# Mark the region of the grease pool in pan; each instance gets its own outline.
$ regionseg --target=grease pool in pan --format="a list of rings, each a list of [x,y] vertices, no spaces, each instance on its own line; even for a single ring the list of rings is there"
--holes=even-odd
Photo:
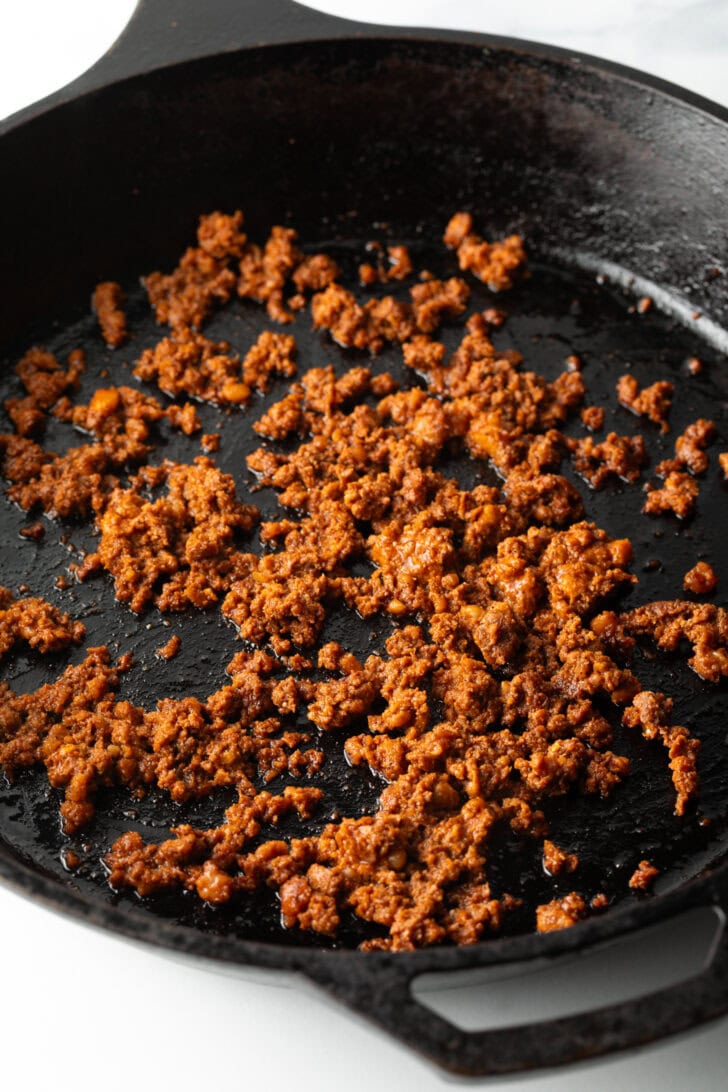
[[[715,453],[725,445],[724,424],[728,384],[720,357],[688,331],[656,312],[634,314],[633,299],[585,274],[531,262],[532,277],[496,301],[510,314],[504,327],[492,335],[497,347],[519,349],[527,366],[551,380],[571,351],[582,357],[590,401],[607,407],[606,430],[644,434],[652,465],[670,455],[675,436],[700,415],[715,420],[719,433],[699,498],[697,519],[689,523],[643,517],[641,486],[615,486],[596,493],[564,466],[585,500],[587,516],[612,535],[632,539],[639,585],[628,597],[629,604],[682,596],[682,575],[700,556],[708,557],[719,575],[719,592],[728,585],[728,559],[720,548],[726,533],[725,489]],[[638,861],[646,856],[665,872],[663,886],[697,870],[703,858],[720,852],[726,831],[726,688],[702,682],[680,658],[641,654],[635,669],[645,686],[664,690],[675,698],[675,723],[686,723],[703,742],[699,766],[702,781],[697,814],[679,820],[672,815],[673,792],[663,756],[631,732],[619,729],[615,749],[630,756],[633,772],[608,801],[571,797],[545,803],[552,838],[579,853],[579,887],[627,898],[627,879]],[[204,696],[225,682],[224,667],[241,644],[217,609],[164,617],[153,609],[138,617],[116,602],[107,576],[59,592],[54,582],[80,550],[93,549],[96,539],[90,528],[44,519],[46,534],[41,543],[19,537],[19,529],[32,520],[2,497],[2,582],[15,590],[23,584],[86,623],[86,646],[107,643],[113,653],[133,652],[136,666],[124,679],[119,694],[149,708],[159,697]],[[139,802],[120,792],[106,792],[93,823],[70,841],[60,831],[57,794],[48,788],[45,774],[26,773],[0,791],[0,834],[6,843],[47,871],[104,901],[139,900],[109,891],[100,859],[118,834],[136,828],[157,840],[182,821],[206,826],[219,821],[231,797],[222,792],[208,800],[180,807],[158,792]],[[259,892],[214,910],[190,895],[143,900],[144,910],[209,930],[304,945],[351,946],[372,933],[372,927],[347,918],[334,941],[281,927],[275,896]],[[131,341],[112,353],[104,347],[92,316],[72,326],[43,331],[43,343],[60,357],[79,345],[87,351],[87,368],[77,400],[85,402],[94,386],[135,382],[130,371],[141,350],[161,337],[141,290],[128,285]],[[560,880],[545,875],[537,846],[510,837],[492,846],[488,868],[495,896],[508,889],[524,897],[524,909],[506,918],[506,932],[530,929],[534,906],[574,887],[574,877]],[[226,413],[212,406],[198,406],[204,431],[222,433],[216,463],[235,478],[241,501],[256,503],[267,516],[277,508],[273,491],[255,491],[243,458],[261,442],[249,426],[286,388],[278,381],[267,396],[256,398],[245,410]],[[344,799],[348,816],[371,810],[382,785],[377,777],[345,763],[340,733],[320,733],[327,760],[316,780],[327,796],[308,832],[320,829]],[[613,392],[617,376],[630,369],[642,384],[665,378],[677,384],[668,437],[619,408]],[[206,336],[224,338],[243,353],[270,322],[258,304],[236,302],[214,317],[205,327]],[[330,362],[341,372],[369,356],[339,349],[326,335],[312,332],[307,310],[288,328],[297,340],[299,369]],[[338,639],[355,653],[379,650],[392,628],[388,618],[362,620],[344,608],[328,620],[322,639]],[[3,674],[15,689],[31,691],[84,654],[78,651],[52,659],[18,655],[5,664]],[[496,481],[489,468],[470,459],[442,460],[436,468],[466,484]],[[199,452],[199,442],[161,429],[163,439],[149,461],[168,457],[188,461]],[[320,243],[344,268],[346,283],[354,283],[355,263],[364,256],[363,242]],[[58,452],[79,442],[78,432],[52,419],[43,446]],[[411,243],[415,266],[449,274],[441,252]],[[397,347],[385,350],[372,365],[410,384],[418,381],[400,367]],[[166,664],[153,654],[174,631],[182,636],[181,654]],[[452,349],[461,335],[461,323],[452,323],[437,335]],[[71,845],[83,862],[73,873],[65,871],[61,854]],[[475,285],[470,309],[493,302],[487,290]],[[706,365],[699,376],[688,376],[685,361],[697,354]],[[288,819],[262,836],[300,833]],[[3,363],[6,376],[25,345],[18,346]],[[8,378],[1,396],[17,393],[15,380]]]

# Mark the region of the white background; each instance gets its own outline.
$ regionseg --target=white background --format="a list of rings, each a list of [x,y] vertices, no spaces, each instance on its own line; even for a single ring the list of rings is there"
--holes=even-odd
[[[176,962],[65,920],[5,890],[0,890],[0,1082],[8,1092],[55,1088],[61,1092],[173,1089],[177,1092],[262,1087],[276,1091],[295,1083],[296,1092],[369,1092],[373,1089],[428,1090],[448,1087],[447,1080],[389,1040],[307,990],[243,981]],[[527,0],[329,0],[315,5],[334,14],[390,23],[468,28],[547,41],[601,55],[651,71],[728,105],[728,3],[703,0],[596,0]],[[0,118],[56,89],[91,64],[117,36],[134,5],[129,0],[5,0],[0,5]],[[567,1070],[528,1077],[474,1083],[474,1087],[545,1092],[607,1089],[722,1092],[728,1087],[728,1022],[723,1022],[637,1053]],[[696,955],[675,930],[646,949],[641,963],[634,950],[597,960],[586,980],[595,1000],[605,1000],[609,989],[657,983],[666,965],[678,963],[687,974]],[[520,983],[497,996],[503,1011],[525,1013],[525,999],[547,1016],[577,974],[567,969],[560,978]],[[492,994],[482,989],[463,996],[472,1021],[474,996],[485,1012]]]

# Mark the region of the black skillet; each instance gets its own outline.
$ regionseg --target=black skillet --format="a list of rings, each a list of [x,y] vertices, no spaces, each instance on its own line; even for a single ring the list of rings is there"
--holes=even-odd
[[[551,47],[471,34],[374,28],[333,19],[283,0],[154,1],[141,3],[125,34],[105,58],[74,84],[0,125],[2,352],[6,374],[24,346],[41,340],[60,352],[85,344],[91,380],[104,368],[125,367],[141,346],[159,335],[132,288],[140,272],[172,267],[202,210],[244,208],[251,232],[288,219],[306,240],[353,262],[371,235],[410,242],[420,261],[445,261],[434,246],[451,211],[468,207],[486,231],[523,230],[538,275],[511,295],[503,344],[517,344],[544,374],[558,369],[570,348],[584,355],[595,400],[613,404],[614,376],[630,365],[641,380],[672,375],[681,383],[673,434],[700,413],[714,416],[725,444],[728,382],[720,356],[728,323],[726,196],[728,189],[728,112],[652,77]],[[472,946],[394,954],[357,952],[354,926],[337,946],[281,930],[269,903],[221,914],[180,900],[149,905],[110,893],[96,859],[112,835],[139,822],[165,827],[171,820],[164,800],[152,799],[132,812],[127,801],[109,798],[103,828],[89,831],[84,866],[72,874],[63,871],[56,801],[38,774],[0,789],[0,877],[18,889],[91,923],[139,940],[220,961],[300,972],[413,1048],[453,1071],[474,1076],[556,1064],[650,1041],[728,1012],[728,940],[723,929],[708,965],[690,981],[638,1000],[546,1023],[476,1033],[461,1031],[414,1000],[409,983],[420,974],[545,959],[604,943],[695,906],[728,907],[725,691],[703,684],[679,662],[645,656],[639,670],[676,694],[678,712],[703,739],[700,810],[681,822],[671,817],[667,777],[647,745],[622,739],[633,760],[632,786],[592,812],[573,801],[549,818],[614,900],[608,911],[562,933],[536,936],[517,921],[512,934]],[[184,621],[183,654],[164,668],[152,656],[166,631],[154,613],[137,620],[116,605],[104,581],[59,593],[53,579],[69,560],[68,549],[93,543],[82,528],[48,528],[42,547],[16,535],[28,519],[4,500],[2,583],[22,584],[86,618],[90,637],[128,648],[153,670],[130,685],[129,696],[152,701],[156,684],[166,693],[208,693],[236,642],[215,615]],[[639,490],[612,489],[589,498],[590,514],[611,532],[631,534],[644,599],[679,595],[681,575],[702,551],[709,553],[726,587],[725,496],[714,460],[701,496],[701,520],[687,527],[641,518]],[[103,350],[84,302],[101,277],[130,285],[134,346],[112,355]],[[237,416],[224,424],[221,461],[247,489],[242,457],[249,439]],[[664,875],[653,898],[626,895],[626,877],[643,854],[660,863]],[[18,656],[4,671],[13,686],[30,689],[62,668]],[[264,321],[254,306],[240,307],[217,328],[233,340],[250,341]],[[330,757],[331,789],[365,805],[369,785]],[[300,353],[343,363],[339,350],[298,322]],[[518,860],[531,902],[558,891],[533,862]],[[661,309],[639,317],[629,313],[634,294],[651,294]],[[703,375],[688,384],[683,362],[696,351],[707,362]],[[614,407],[612,425],[631,432],[635,421]],[[653,460],[668,450],[656,432],[648,439]],[[352,631],[350,643],[363,647],[377,635]],[[517,848],[506,844],[501,850],[503,874]],[[169,437],[165,454],[180,453]]]

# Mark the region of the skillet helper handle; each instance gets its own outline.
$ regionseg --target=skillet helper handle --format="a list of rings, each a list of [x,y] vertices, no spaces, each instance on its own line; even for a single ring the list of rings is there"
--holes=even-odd
[[[411,992],[411,973],[398,969],[395,955],[387,965],[368,968],[365,961],[354,962],[348,967],[319,965],[304,972],[320,987],[412,1049],[446,1070],[464,1076],[490,1076],[571,1063],[607,1053],[643,1045],[656,1039],[685,1030],[728,1012],[728,930],[725,924],[728,890],[716,904],[722,912],[718,935],[705,966],[695,976],[680,983],[624,1002],[565,1017],[482,1031],[462,1030],[417,1000]]]
[[[177,63],[260,45],[302,42],[319,38],[351,37],[361,33],[362,24],[321,13],[291,0],[143,0],[139,0],[126,28],[104,56],[90,69],[65,89],[69,97],[104,86],[115,81]]]

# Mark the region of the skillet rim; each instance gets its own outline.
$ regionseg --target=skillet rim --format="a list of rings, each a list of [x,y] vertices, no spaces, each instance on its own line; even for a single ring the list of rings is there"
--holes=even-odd
[[[665,893],[622,904],[567,929],[545,934],[532,933],[487,939],[470,946],[425,948],[409,952],[361,952],[356,949],[324,949],[207,933],[147,913],[127,903],[117,907],[97,900],[28,864],[0,838],[0,884],[50,909],[122,937],[198,957],[307,974],[353,960],[370,968],[373,974],[395,962],[407,979],[433,971],[448,971],[552,957],[615,939],[695,907],[715,905],[728,913],[728,853],[700,873]],[[390,27],[353,23],[304,8],[326,33],[313,31],[251,44],[206,52],[191,58],[165,58],[130,74],[114,75],[114,69],[124,62],[124,48],[134,35],[135,18],[146,4],[142,3],[122,35],[102,59],[70,84],[0,121],[0,138],[88,96],[117,91],[134,82],[196,64],[227,60],[241,53],[270,52],[293,46],[369,43],[471,47],[476,50],[510,52],[514,57],[558,62],[567,70],[590,70],[603,77],[629,83],[685,105],[725,127],[728,137],[728,108],[663,78],[592,54],[520,38],[455,30]]]

